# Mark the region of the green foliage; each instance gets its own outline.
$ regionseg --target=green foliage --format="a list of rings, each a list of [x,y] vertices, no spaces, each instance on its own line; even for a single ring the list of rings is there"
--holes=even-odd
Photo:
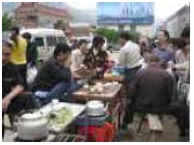
[[[112,43],[116,43],[118,42],[119,32],[113,29],[101,28],[100,28],[96,30],[96,34],[99,35],[101,35],[107,38],[108,42]],[[131,37],[131,40],[135,42],[139,42],[138,41],[140,34],[136,32],[131,30],[132,31],[127,31]]]
[[[96,34],[101,35],[105,37],[106,37],[109,42],[113,42],[117,41],[118,37],[118,32],[116,30],[103,28],[100,28],[96,30]]]
[[[6,31],[10,30],[12,23],[10,22],[12,22],[10,17],[6,14],[5,13],[2,17],[2,31]]]
[[[62,20],[58,20],[54,25],[54,28],[57,29],[61,29],[62,30],[66,28],[67,24]]]

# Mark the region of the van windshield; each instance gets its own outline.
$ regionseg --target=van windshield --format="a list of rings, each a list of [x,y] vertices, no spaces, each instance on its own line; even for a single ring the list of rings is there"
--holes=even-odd
[[[65,43],[66,42],[65,37],[57,37],[58,41],[58,43]]]
[[[49,37],[46,37],[47,45],[50,46],[55,46],[57,44],[56,37],[51,36],[47,36]]]
[[[35,40],[35,44],[36,42],[37,46],[41,47],[44,46],[44,41],[43,37],[36,37]]]

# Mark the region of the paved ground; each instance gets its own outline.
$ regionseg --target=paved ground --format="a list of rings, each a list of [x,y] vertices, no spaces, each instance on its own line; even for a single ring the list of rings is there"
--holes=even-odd
[[[148,130],[147,125],[144,125],[144,126],[142,130],[144,130],[140,133],[136,133],[137,127],[140,120],[140,118],[139,117],[135,117],[134,122],[133,124],[129,125],[129,131],[128,131],[125,133],[121,133],[120,137],[120,141],[123,142],[146,142],[151,140],[148,140]],[[164,116],[164,133],[160,136],[155,139],[160,142],[180,142],[179,135],[178,137],[179,131],[177,127],[175,118],[174,118],[171,116]],[[4,142],[9,141],[11,140],[12,132],[8,131],[6,131],[5,136]],[[8,120],[6,119],[5,119],[7,124],[9,124]]]
[[[177,127],[175,118],[171,116],[164,116],[164,127],[163,125],[164,130],[163,134],[156,138],[157,141],[162,142],[179,142],[180,140],[178,135],[179,133],[178,127]],[[144,142],[151,141],[147,138],[149,137],[148,129],[146,124],[143,126],[142,131],[141,133],[136,133],[140,119],[139,117],[135,117],[134,122],[133,124],[129,125],[129,131],[127,133],[123,133],[121,139],[122,142]]]

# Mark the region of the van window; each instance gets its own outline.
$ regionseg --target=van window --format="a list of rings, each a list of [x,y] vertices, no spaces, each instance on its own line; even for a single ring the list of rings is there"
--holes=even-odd
[[[47,36],[49,37],[46,37],[47,45],[50,46],[55,46],[57,44],[56,37],[51,36]]]
[[[65,43],[65,37],[58,37],[58,43]]]
[[[37,45],[37,46],[41,47],[44,46],[44,41],[43,37],[37,37],[36,36],[35,41]]]

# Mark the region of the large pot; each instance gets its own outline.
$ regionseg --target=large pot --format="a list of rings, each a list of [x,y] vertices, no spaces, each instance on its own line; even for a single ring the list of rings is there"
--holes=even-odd
[[[18,138],[24,140],[40,140],[47,137],[48,135],[48,121],[42,114],[38,113],[30,113],[26,114],[23,114],[21,118],[20,117],[18,121],[17,128]]]
[[[86,110],[85,114],[88,116],[96,116],[94,117],[98,116],[102,116],[106,114],[106,109],[108,108],[105,108],[103,103],[100,101],[95,100],[93,101],[89,101],[86,105]]]

